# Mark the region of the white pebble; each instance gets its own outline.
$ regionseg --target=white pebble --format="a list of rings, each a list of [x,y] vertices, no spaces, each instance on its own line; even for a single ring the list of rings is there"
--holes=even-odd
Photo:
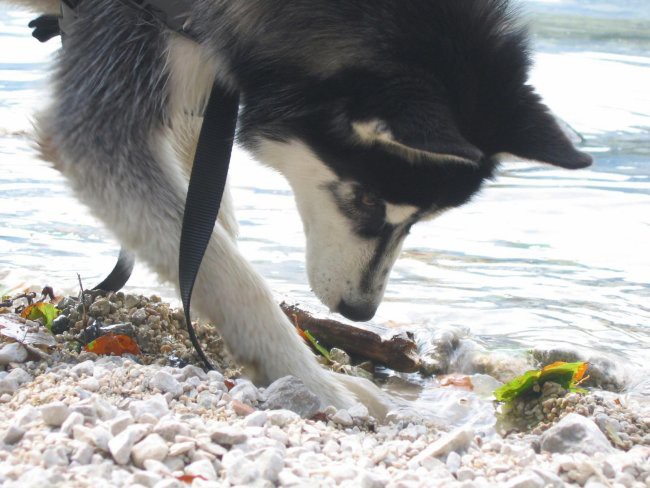
[[[84,417],[81,413],[77,412],[71,412],[61,426],[61,432],[71,437],[74,427],[78,425],[82,425],[84,421]]]
[[[166,442],[160,435],[154,433],[149,435],[141,441],[134,445],[131,454],[135,465],[141,468],[144,467],[144,461],[152,459],[158,461],[164,460],[168,453],[169,449]]]
[[[354,424],[353,418],[347,410],[339,409],[331,418],[332,422],[333,422],[344,427],[348,427]]]
[[[175,379],[172,375],[164,371],[158,371],[149,381],[149,386],[152,388],[156,388],[163,393],[170,393],[175,398],[179,396],[183,393],[183,387],[179,381]]]
[[[40,411],[44,422],[48,425],[54,427],[60,427],[68,417],[70,413],[69,407],[61,401],[55,401],[40,407]]]
[[[72,367],[71,372],[75,374],[76,376],[80,377],[84,375],[88,376],[92,376],[94,371],[94,362],[91,360],[87,360]]]
[[[18,343],[10,343],[3,346],[0,350],[0,365],[6,365],[10,363],[21,363],[25,361],[28,356],[28,352],[22,344]]]
[[[212,481],[217,479],[217,475],[213,465],[210,461],[206,460],[201,460],[192,463],[184,468],[184,473],[191,476],[200,476],[204,477],[207,481]]]
[[[147,434],[149,427],[141,424],[135,424],[130,426],[129,426],[122,432],[110,440],[108,445],[110,453],[111,453],[116,463],[121,464],[126,464],[130,457],[133,446]]]
[[[161,395],[156,395],[146,400],[134,401],[129,406],[129,410],[131,414],[136,421],[139,421],[140,417],[144,415],[149,414],[158,419],[164,416],[170,411],[166,399]]]

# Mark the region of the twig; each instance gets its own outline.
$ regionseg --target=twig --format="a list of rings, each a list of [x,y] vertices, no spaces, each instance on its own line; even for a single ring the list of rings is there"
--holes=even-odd
[[[86,327],[88,322],[87,310],[86,309],[84,297],[84,291],[81,278],[79,273],[77,273],[78,279],[79,284],[81,292],[81,301],[83,313],[82,318],[83,326]]]

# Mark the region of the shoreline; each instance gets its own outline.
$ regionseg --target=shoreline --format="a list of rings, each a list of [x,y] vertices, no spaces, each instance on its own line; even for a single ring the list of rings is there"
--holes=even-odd
[[[242,377],[217,340],[207,344],[210,356],[218,358],[222,371],[205,373],[193,364],[169,366],[169,355],[193,361],[182,331],[175,330],[182,316],[158,299],[114,294],[111,300],[99,295],[87,306],[90,316],[124,318],[133,323],[137,340],[151,350],[165,351],[165,355],[145,354],[143,358],[103,356],[56,347],[35,358],[33,349],[0,367],[0,485],[9,487],[76,486],[141,486],[161,488],[227,486],[330,486],[395,487],[440,486],[461,487],[502,486],[513,488],[554,486],[621,487],[650,487],[650,403],[647,398],[595,391],[583,396],[550,390],[539,404],[515,406],[523,418],[545,419],[536,430],[490,437],[469,426],[454,429],[422,419],[396,416],[383,425],[371,418],[361,404],[349,410],[321,409],[310,403],[310,394],[297,379],[282,379],[267,388],[258,388]],[[73,328],[55,337],[58,345],[67,345],[77,333],[74,301],[63,304]],[[21,344],[1,336],[0,359],[5,348],[20,350]],[[199,327],[199,336],[215,333],[208,325]]]

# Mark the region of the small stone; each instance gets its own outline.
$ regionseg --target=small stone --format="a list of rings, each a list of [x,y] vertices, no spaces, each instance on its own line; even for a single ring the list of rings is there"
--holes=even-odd
[[[238,462],[227,465],[225,471],[227,479],[231,485],[240,485],[251,486],[255,481],[259,479],[260,474],[253,461],[242,457]]]
[[[588,455],[592,455],[599,452],[604,452],[609,453],[614,451],[608,440],[593,421],[575,413],[570,413],[554,426],[544,433],[541,438],[541,449],[548,452],[557,453],[570,453],[581,452]]]
[[[367,421],[369,418],[369,411],[367,407],[361,403],[357,403],[348,409],[348,412],[352,418],[356,421],[363,422]]]
[[[446,465],[449,472],[455,475],[460,468],[462,464],[461,456],[457,452],[453,451],[448,454],[446,461]]]
[[[183,387],[179,381],[175,379],[172,375],[164,371],[158,371],[149,381],[149,386],[152,388],[156,388],[163,393],[171,393],[173,398],[176,398],[183,393]]]
[[[344,351],[335,347],[330,349],[330,360],[341,365],[350,365],[351,361],[350,356]]]
[[[320,410],[320,401],[317,396],[307,389],[304,383],[300,379],[293,376],[285,376],[272,383],[265,391],[263,397],[265,408],[274,410],[283,409],[290,410],[305,418],[311,418]]]
[[[343,409],[339,409],[331,418],[332,422],[333,422],[344,427],[348,427],[354,424],[352,417],[348,411]]]
[[[180,442],[174,444],[170,447],[168,455],[173,457],[181,455],[186,453],[190,451],[195,448],[196,444],[194,441],[188,441],[184,442]]]
[[[211,373],[215,373],[221,377],[221,381],[223,381],[223,376],[219,372],[215,371],[211,371],[207,374],[200,368],[196,366],[192,365],[187,365],[181,369],[182,378],[183,382],[190,378],[195,377],[202,381],[203,381],[209,378]]]
[[[146,400],[136,401],[130,403],[129,410],[134,419],[138,421],[141,416],[148,414],[159,419],[164,416],[170,411],[166,400],[163,395],[156,395]]]
[[[98,380],[93,377],[89,377],[84,379],[79,382],[79,386],[84,389],[91,392],[95,392],[99,391],[100,387],[100,384]]]
[[[111,306],[109,300],[105,298],[97,298],[95,302],[90,306],[88,312],[91,316],[96,317],[106,317],[110,314]]]
[[[11,425],[5,432],[2,437],[2,441],[4,444],[11,445],[15,444],[20,441],[23,437],[26,431],[20,427],[15,425]]]
[[[231,389],[229,393],[232,398],[248,405],[252,406],[256,406],[260,398],[259,390],[250,381],[246,380],[238,380],[236,385]]]
[[[55,466],[67,466],[69,462],[65,449],[61,447],[49,447],[43,452],[42,457],[43,463],[46,468],[49,468]]]
[[[261,477],[273,483],[277,482],[280,471],[284,468],[284,457],[278,449],[266,449],[255,458],[254,463],[256,468],[260,474]]]
[[[10,363],[21,363],[25,361],[28,357],[28,352],[22,344],[18,343],[10,343],[4,345],[0,350],[0,365],[6,365]]]
[[[196,400],[197,405],[204,408],[208,409],[215,408],[221,399],[221,395],[217,395],[212,393],[208,391],[203,391],[197,395]]]
[[[266,412],[267,418],[267,422],[272,425],[282,427],[300,419],[300,415],[290,410],[280,409],[282,410],[270,410]]]
[[[359,473],[352,486],[357,486],[360,488],[384,488],[388,484],[388,480],[376,473],[368,471],[364,471]]]
[[[435,458],[447,456],[450,452],[456,452],[466,450],[474,438],[474,431],[470,428],[461,428],[445,435],[434,442],[413,458],[415,460],[421,463],[427,458]]]
[[[60,315],[52,321],[51,330],[52,334],[57,335],[62,334],[70,329],[70,321],[68,316],[64,315]]]
[[[504,488],[544,488],[545,484],[544,480],[540,477],[533,473],[524,473],[513,478],[504,484]]]
[[[259,410],[255,411],[246,417],[245,421],[245,425],[249,427],[262,427],[266,424],[268,417],[267,412]]]
[[[12,380],[17,382],[19,386],[32,381],[33,377],[22,368],[13,368],[5,378],[7,380]]]
[[[78,378],[84,375],[88,376],[92,376],[94,371],[94,363],[91,359],[80,363],[71,368],[71,372],[75,374]]]
[[[0,394],[5,395],[12,395],[18,390],[19,386],[18,382],[14,379],[9,379],[7,377],[0,379]]]
[[[470,481],[474,480],[476,476],[474,472],[471,468],[467,467],[460,467],[456,473],[456,477],[459,482]]]
[[[141,468],[144,467],[144,461],[154,459],[152,460],[160,461],[164,460],[168,453],[169,449],[166,442],[160,435],[154,433],[149,435],[140,442],[134,445],[131,454],[135,465]]]
[[[195,462],[194,462],[185,467],[184,472],[186,475],[195,476],[201,476],[209,481],[213,481],[217,479],[217,474],[212,463],[207,460],[200,460]]]
[[[70,412],[69,414],[61,426],[61,432],[66,435],[71,436],[73,432],[74,427],[78,425],[82,425],[85,419],[81,413],[77,412]]]
[[[107,422],[107,426],[112,436],[115,436],[122,432],[125,428],[134,423],[134,420],[130,413],[124,412],[117,417]]]
[[[211,432],[210,436],[212,441],[224,446],[230,446],[242,443],[246,441],[247,437],[242,431],[235,427],[229,426],[224,426],[216,429]]]
[[[133,446],[147,434],[149,427],[141,424],[136,424],[128,427],[122,432],[110,440],[108,444],[109,450],[117,464],[126,464],[130,457]]]
[[[131,319],[132,323],[137,326],[137,325],[141,325],[146,321],[147,317],[146,311],[143,309],[138,309],[132,314]]]
[[[140,303],[140,299],[138,296],[131,294],[126,294],[124,298],[124,308],[129,309],[131,309],[135,307]]]
[[[68,406],[62,402],[58,401],[41,406],[40,410],[43,420],[47,426],[60,427],[67,418],[70,413]]]
[[[161,419],[155,426],[153,430],[166,440],[170,442],[174,441],[177,435],[184,435],[189,436],[190,432],[189,428],[174,418],[167,417]]]
[[[231,407],[236,415],[243,417],[250,415],[256,411],[255,408],[240,401],[236,400],[231,400]]]

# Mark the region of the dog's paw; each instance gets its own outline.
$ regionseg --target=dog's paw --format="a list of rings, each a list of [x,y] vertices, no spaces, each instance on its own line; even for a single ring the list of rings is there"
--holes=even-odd
[[[332,388],[321,393],[315,392],[321,399],[323,406],[332,405],[338,408],[349,408],[357,403],[361,403],[367,407],[370,415],[380,421],[385,419],[389,411],[393,410],[396,406],[394,400],[390,398],[388,394],[383,391],[368,379],[328,371],[324,371],[326,379],[333,384]]]

